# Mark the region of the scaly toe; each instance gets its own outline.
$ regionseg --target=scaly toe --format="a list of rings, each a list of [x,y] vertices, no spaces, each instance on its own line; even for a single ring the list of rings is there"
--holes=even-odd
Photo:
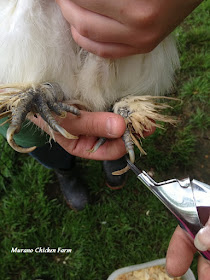
[[[80,116],[80,110],[73,106],[63,103],[64,99],[64,94],[59,84],[55,83],[42,83],[44,84],[20,86],[22,85],[6,85],[0,86],[0,88],[3,92],[0,97],[0,118],[7,116],[11,123],[7,133],[7,139],[10,146],[15,150],[19,152],[26,153],[33,151],[37,147],[26,148],[22,148],[17,145],[13,139],[14,135],[18,133],[21,128],[22,123],[24,122],[27,116],[30,112],[34,114],[39,113],[40,115],[47,123],[52,129],[58,132],[66,138],[69,139],[78,139],[78,137],[71,134],[59,125],[52,115],[51,111],[52,112],[59,116],[64,117],[67,115],[67,111],[77,116]]]

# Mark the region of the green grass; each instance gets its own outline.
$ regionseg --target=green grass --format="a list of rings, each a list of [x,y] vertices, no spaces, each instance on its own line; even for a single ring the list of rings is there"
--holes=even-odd
[[[52,179],[51,174],[33,160],[25,156],[21,156],[19,163],[20,169],[12,178],[9,187],[5,186],[2,192],[0,219],[1,237],[1,267],[5,279],[31,279],[30,276],[47,275],[57,279],[106,279],[111,272],[119,267],[147,261],[151,259],[163,257],[168,243],[176,223],[169,213],[165,211],[164,207],[152,196],[148,190],[136,183],[136,179],[132,176],[127,187],[120,191],[113,192],[102,186],[101,178],[93,178],[90,183],[93,194],[98,197],[97,201],[87,207],[84,211],[77,213],[68,209],[60,198],[50,200],[45,193],[45,183]],[[25,248],[35,248],[40,246],[54,248],[72,248],[72,253],[67,255],[63,254],[15,254],[10,252],[12,247]],[[100,167],[93,162],[88,168],[91,174],[97,167],[101,173]]]
[[[83,211],[77,213],[67,208],[60,193],[54,190],[55,178],[52,172],[44,168],[28,156],[15,153],[7,144],[4,139],[0,137],[0,240],[1,244],[0,257],[0,268],[1,278],[5,280],[24,280],[32,279],[41,275],[57,280],[65,279],[78,280],[106,280],[113,271],[121,267],[149,261],[165,256],[169,241],[177,223],[172,216],[154,196],[129,173],[128,182],[122,190],[112,191],[105,186],[101,163],[94,161],[82,161],[82,167],[86,166],[85,174],[91,190],[92,203]],[[210,120],[208,115],[209,107],[209,74],[208,70],[210,63],[208,50],[209,46],[209,32],[207,23],[209,18],[209,1],[204,1],[200,7],[193,12],[175,32],[178,37],[182,68],[177,75],[177,84],[174,96],[180,98],[180,102],[175,101],[171,102],[173,108],[167,112],[176,116],[179,121],[176,127],[165,125],[165,130],[158,130],[150,137],[144,140],[143,145],[147,152],[147,156],[137,158],[137,164],[147,170],[152,170],[158,180],[168,179],[175,175],[181,178],[187,174],[192,174],[197,167],[194,158],[199,157],[206,138]],[[19,254],[11,253],[12,247],[25,248],[35,248],[39,247],[62,248],[72,248],[72,254],[45,254],[37,253]],[[192,268],[195,273],[197,262],[195,258]]]

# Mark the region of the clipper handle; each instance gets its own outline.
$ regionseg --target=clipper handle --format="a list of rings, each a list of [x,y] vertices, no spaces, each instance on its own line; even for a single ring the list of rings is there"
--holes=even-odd
[[[196,212],[197,219],[194,219],[194,223],[190,224],[184,223],[187,221],[179,219],[179,217],[176,217],[180,225],[192,238],[194,240],[197,233],[207,222],[210,216],[210,186],[202,182],[196,180],[192,180],[189,185],[188,188],[188,195],[190,190],[192,191],[193,199],[195,207],[194,209]],[[199,252],[202,256],[208,260],[210,260],[210,251],[199,251]]]
[[[210,216],[210,185],[208,185],[204,183],[197,180],[192,180],[191,183],[194,196],[194,198],[196,205],[197,211],[201,226],[201,229],[206,224]],[[203,252],[199,252],[203,257],[209,260],[210,260],[210,251],[207,251]]]

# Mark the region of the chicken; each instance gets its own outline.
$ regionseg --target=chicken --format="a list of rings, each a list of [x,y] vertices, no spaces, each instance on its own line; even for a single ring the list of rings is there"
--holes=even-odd
[[[80,111],[72,104],[81,105],[87,110],[94,111],[108,111],[111,107],[114,113],[121,114],[127,123],[127,130],[124,136],[125,143],[131,158],[134,162],[133,142],[142,150],[137,138],[143,135],[143,131],[151,128],[155,121],[171,122],[171,119],[158,112],[168,105],[156,103],[155,96],[163,95],[172,89],[174,73],[179,66],[179,59],[175,42],[172,36],[166,37],[152,52],[145,54],[141,54],[119,59],[105,59],[89,53],[77,45],[72,38],[69,25],[62,15],[59,7],[54,0],[0,0],[0,118],[7,117],[6,122],[11,123],[7,132],[7,140],[11,147],[20,152],[29,152],[37,147],[25,148],[19,147],[13,139],[14,134],[19,132],[22,124],[29,114],[40,114],[52,129],[59,132],[65,137],[71,139],[77,138],[58,125],[54,118],[52,112],[62,117],[68,112],[80,116]],[[99,141],[92,150],[96,151],[103,141]]]

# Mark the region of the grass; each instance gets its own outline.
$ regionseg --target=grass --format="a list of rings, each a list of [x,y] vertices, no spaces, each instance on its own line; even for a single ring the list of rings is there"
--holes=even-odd
[[[177,223],[171,215],[153,195],[130,174],[125,188],[117,191],[112,191],[105,187],[101,164],[95,161],[85,161],[81,164],[86,166],[86,176],[91,190],[92,202],[84,211],[78,213],[68,210],[59,192],[53,191],[56,180],[52,172],[44,168],[28,156],[15,153],[7,144],[4,139],[0,137],[0,238],[1,242],[0,259],[0,266],[1,278],[5,280],[20,280],[33,279],[39,276],[44,276],[48,279],[95,280],[105,280],[117,268],[149,261],[165,256],[169,241]],[[209,69],[208,36],[209,1],[204,1],[185,21],[175,32],[179,42],[182,68],[177,75],[177,86],[173,96],[181,98],[181,102],[172,102],[172,108],[168,113],[175,115],[179,120],[177,127],[165,126],[165,130],[157,130],[156,133],[144,140],[144,147],[147,151],[148,155],[137,160],[139,166],[154,172],[156,179],[161,180],[193,173],[197,166],[194,159],[200,156],[203,145],[207,136],[210,119],[207,113],[209,109]],[[71,248],[73,252],[69,254],[31,253],[11,253],[12,247],[25,248],[49,247],[54,248]],[[196,257],[192,267],[195,274],[197,262]],[[195,179],[202,180],[204,173]]]
[[[52,175],[31,159],[23,156],[19,163],[20,171],[12,176],[9,188],[2,191],[0,229],[1,227],[1,267],[5,279],[31,279],[30,276],[46,275],[56,279],[106,279],[111,272],[117,268],[131,264],[144,262],[152,258],[159,258],[164,256],[167,245],[176,223],[164,208],[145,188],[137,187],[135,178],[131,177],[129,181],[129,187],[117,193],[101,187],[100,178],[95,178],[90,182],[94,194],[98,197],[98,201],[88,207],[82,212],[77,213],[69,210],[58,198],[50,200],[45,193],[45,185]],[[40,246],[45,247],[56,248],[60,247],[73,249],[71,254],[15,254],[10,252],[12,247],[25,248],[35,248]],[[94,172],[96,165],[94,161],[89,167],[90,173]]]

